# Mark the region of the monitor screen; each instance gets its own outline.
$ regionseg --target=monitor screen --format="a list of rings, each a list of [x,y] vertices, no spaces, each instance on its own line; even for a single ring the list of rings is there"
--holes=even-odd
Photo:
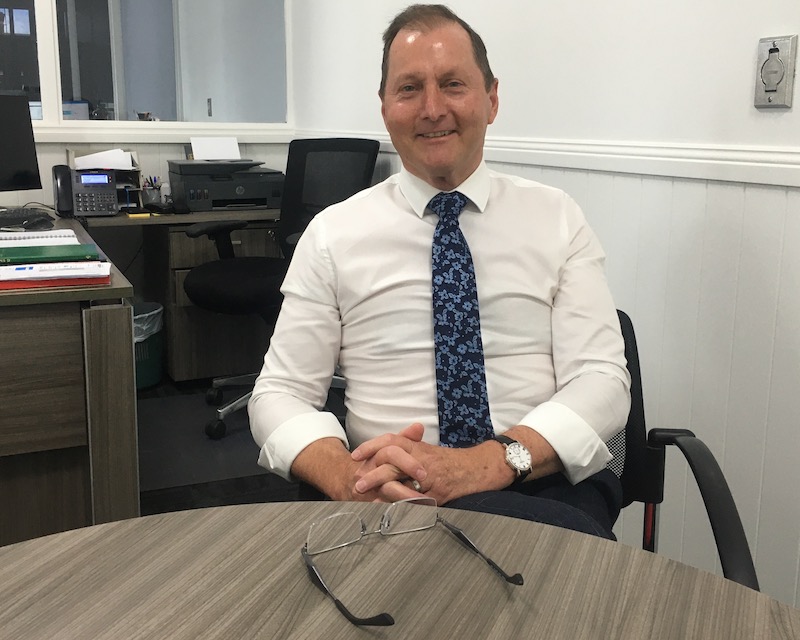
[[[41,188],[41,184],[28,100],[26,96],[18,95],[0,95],[0,191],[17,191]]]

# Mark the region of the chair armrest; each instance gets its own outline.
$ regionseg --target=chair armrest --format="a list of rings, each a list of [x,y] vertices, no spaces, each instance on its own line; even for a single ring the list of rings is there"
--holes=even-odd
[[[211,237],[215,234],[221,232],[229,233],[232,231],[244,228],[248,225],[248,221],[238,220],[223,220],[221,221],[215,221],[194,223],[185,229],[185,233],[188,237],[195,238],[204,235]]]
[[[749,547],[740,517],[732,495],[721,469],[712,453],[704,443],[689,430],[653,429],[648,433],[648,445],[655,447],[674,445],[680,449],[690,466],[704,502],[715,539],[723,571],[724,577],[756,590],[760,590]]]
[[[186,228],[185,235],[191,238],[195,238],[206,235],[215,243],[218,255],[220,259],[230,259],[235,257],[231,236],[231,232],[237,230],[244,228],[248,225],[248,221],[238,220],[224,220],[220,221],[215,221],[195,223]]]

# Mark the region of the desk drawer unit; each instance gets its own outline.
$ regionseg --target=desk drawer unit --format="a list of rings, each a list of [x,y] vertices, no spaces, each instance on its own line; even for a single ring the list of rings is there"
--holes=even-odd
[[[0,386],[0,403],[3,408],[0,424],[0,455],[10,455],[87,445],[82,333],[80,303],[63,303],[59,305],[6,307],[0,309],[4,336],[0,343],[0,374],[4,383]]]
[[[0,545],[6,544],[91,524],[89,457],[80,307],[79,303],[65,303],[57,305],[37,305],[0,308],[4,336],[0,343],[0,403],[3,408],[0,418]]]

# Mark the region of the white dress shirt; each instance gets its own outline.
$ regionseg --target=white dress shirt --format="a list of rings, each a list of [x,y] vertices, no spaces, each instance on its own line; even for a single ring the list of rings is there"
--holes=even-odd
[[[284,303],[249,405],[251,429],[261,450],[258,464],[289,480],[294,457],[317,438],[337,437],[351,448],[382,433],[397,432],[416,421],[425,425],[424,442],[439,443],[431,293],[431,243],[438,216],[425,208],[437,190],[404,170],[383,182],[321,212],[311,222],[298,243],[282,289]],[[559,189],[492,171],[483,164],[457,189],[470,200],[459,219],[475,263],[490,413],[495,435],[520,423],[537,431],[552,445],[564,465],[566,475],[574,484],[603,468],[611,457],[604,443],[624,426],[630,406],[629,381],[617,316],[604,274],[604,253],[576,203]],[[334,415],[322,410],[336,364],[346,379],[346,433]]]

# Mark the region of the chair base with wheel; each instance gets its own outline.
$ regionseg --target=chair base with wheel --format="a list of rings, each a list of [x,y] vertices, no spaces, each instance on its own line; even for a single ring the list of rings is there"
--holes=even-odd
[[[215,418],[206,423],[205,432],[208,437],[215,440],[225,437],[227,430],[225,419],[233,413],[246,407],[252,392],[250,391],[238,396],[234,399],[223,404],[224,394],[223,389],[230,387],[247,387],[251,389],[258,374],[245,374],[247,375],[234,376],[212,379],[212,385],[205,393],[206,404],[217,407]]]

